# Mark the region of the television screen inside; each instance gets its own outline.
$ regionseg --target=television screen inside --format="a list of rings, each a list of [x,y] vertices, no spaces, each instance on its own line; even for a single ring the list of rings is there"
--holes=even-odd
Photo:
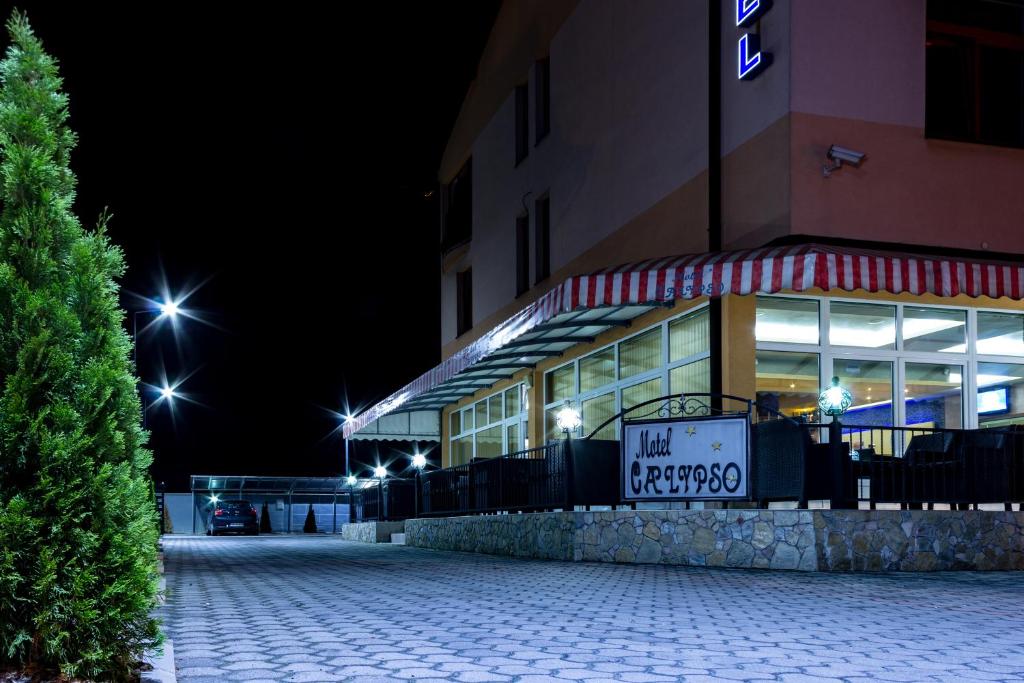
[[[1002,386],[1002,388],[980,391],[977,393],[978,414],[984,414],[1000,412],[1005,412],[1009,410],[1008,399],[1008,388]]]

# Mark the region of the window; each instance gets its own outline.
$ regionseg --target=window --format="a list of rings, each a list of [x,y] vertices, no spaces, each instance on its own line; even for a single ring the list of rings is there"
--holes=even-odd
[[[927,0],[926,74],[926,136],[931,137],[1017,147],[1024,146],[1024,4],[1018,0]]]
[[[586,393],[611,383],[615,382],[615,347],[609,347],[585,357],[580,360],[580,393]]]
[[[835,359],[833,367],[833,374],[839,377],[840,383],[852,392],[854,399],[854,404],[843,417],[843,421],[861,426],[894,426],[893,401],[893,361]]]
[[[467,269],[457,274],[457,337],[472,329],[472,269]]]
[[[709,351],[709,316],[706,308],[669,323],[670,349],[669,361],[675,361]]]
[[[477,432],[476,437],[476,445],[475,458],[491,458],[500,456],[503,452],[503,428],[500,424]]]
[[[535,68],[535,144],[537,144],[547,136],[550,131],[550,59],[546,58],[537,62]]]
[[[988,427],[1024,422],[1024,313],[892,302],[878,303],[796,295],[782,297],[762,296],[757,299],[756,391],[759,404],[790,416],[821,420],[816,411],[815,396],[835,376],[853,393],[853,404],[842,419],[845,426],[884,427],[895,425],[928,428]],[[890,434],[874,445],[879,453],[895,454],[902,444]],[[670,390],[675,393],[682,391],[684,361],[670,371]],[[861,438],[880,439],[878,430],[864,429]],[[815,330],[820,324],[820,337],[830,343],[815,343]]]
[[[818,302],[814,300],[773,297],[757,297],[756,307],[755,337],[757,342],[771,342],[819,344],[819,325]]]
[[[492,424],[503,419],[503,407],[502,394],[496,394],[488,398],[488,406],[489,424]]]
[[[535,230],[536,234],[535,243],[535,284],[547,279],[550,275],[550,198],[546,196],[535,201]]]
[[[665,394],[661,386],[662,382],[660,377],[658,377],[623,389],[621,402],[623,410],[625,410],[649,400],[657,399]],[[658,406],[652,406],[653,409]]]
[[[555,423],[555,417],[567,400],[581,412],[583,436],[589,435],[600,425],[620,411],[649,400],[660,398],[671,392],[707,393],[710,382],[710,370],[707,339],[708,323],[707,308],[702,308],[663,322],[545,373],[545,439],[558,439],[564,436]],[[620,424],[618,420],[602,428],[595,438],[618,440]]]
[[[909,363],[905,364],[905,382],[904,397],[906,426],[913,426],[947,428],[961,428],[963,424],[962,382],[963,370],[962,366],[931,363]]]
[[[520,84],[515,89],[515,164],[518,165],[527,157],[529,149],[528,132],[528,90],[526,84]]]
[[[472,158],[463,165],[452,181],[443,187],[441,195],[442,199],[441,244],[442,253],[446,253],[470,240],[472,235]]]
[[[582,401],[581,410],[583,436],[588,436],[600,425],[612,417],[616,412],[615,394],[612,392]],[[593,437],[599,439],[610,439],[614,440],[618,438],[616,423],[612,422],[603,428]]]
[[[896,348],[896,307],[888,305],[866,304],[833,301],[829,303],[830,315],[829,342],[834,346],[845,346],[892,350]]]
[[[980,311],[977,315],[978,332],[977,337],[977,354],[1024,356],[1024,315],[1005,313],[997,313]]]
[[[520,413],[520,390],[521,385],[514,388],[506,390],[504,395],[505,405],[505,415],[510,416],[515,415]]]
[[[516,246],[516,297],[520,296],[529,289],[530,264],[529,259],[529,215],[525,214],[516,218],[515,230]]]
[[[977,381],[977,407],[979,426],[988,428],[1024,423],[1024,365],[1005,363],[979,362],[978,366]]]
[[[570,398],[576,394],[575,379],[575,365],[569,364],[552,371],[545,375],[546,390],[546,403],[551,403],[560,402]]]
[[[518,384],[511,388],[491,394],[462,409],[451,414],[449,439],[451,463],[455,465],[469,462],[474,458],[490,458],[522,450],[525,446],[525,435],[527,430],[526,407],[522,400],[524,385]]]
[[[669,391],[674,394],[693,393],[710,393],[710,362],[706,358],[671,369],[669,373]]]
[[[770,411],[780,412],[791,417],[799,417],[813,422],[818,420],[817,401],[819,390],[819,355],[815,353],[768,351],[756,351],[755,361],[756,373],[756,399],[760,407],[766,408],[766,417],[770,417]]]
[[[619,379],[624,379],[643,372],[655,369],[661,364],[662,353],[661,344],[661,328],[657,327],[649,331],[626,340],[620,344],[619,359]]]
[[[904,310],[903,331],[904,349],[910,351],[922,351],[956,353],[964,353],[966,349],[966,311],[960,310],[905,306]]]

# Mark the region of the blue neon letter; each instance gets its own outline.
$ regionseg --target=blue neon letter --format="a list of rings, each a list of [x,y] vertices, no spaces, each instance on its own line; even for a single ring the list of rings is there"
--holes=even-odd
[[[754,21],[759,13],[761,6],[761,0],[735,0],[736,4],[736,26],[745,26]]]
[[[756,34],[744,34],[740,39],[738,45],[738,79],[749,79],[754,77],[758,72],[762,62],[762,56],[760,51],[759,38]]]

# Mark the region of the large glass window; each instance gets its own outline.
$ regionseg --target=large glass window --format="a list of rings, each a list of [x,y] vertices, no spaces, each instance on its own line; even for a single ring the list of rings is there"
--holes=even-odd
[[[525,430],[526,416],[523,411],[522,393],[524,385],[520,384],[488,396],[461,410],[452,413],[449,421],[450,433],[450,457],[452,465],[468,462],[474,458],[489,458],[522,449],[522,436]]]
[[[563,406],[559,405],[545,410],[545,442],[549,442],[563,437],[563,433],[559,428],[557,424],[556,417],[558,412]]]
[[[963,368],[958,365],[907,362],[905,366],[904,397],[905,413],[905,426],[913,426],[947,428],[960,428],[963,424],[963,411],[962,392]]]
[[[624,341],[619,345],[619,361],[620,379],[624,379],[640,373],[656,369],[662,364],[661,333],[662,328],[658,327]]]
[[[756,309],[755,337],[758,342],[796,343],[807,344],[819,344],[819,316],[818,301],[809,299],[795,299],[775,297],[757,297]]]
[[[979,426],[988,428],[1024,423],[1024,365],[1003,363],[979,362],[977,378],[977,406]]]
[[[615,414],[615,396],[613,392],[582,401],[583,436],[590,435],[592,431]],[[605,426],[601,431],[594,435],[594,438],[603,439],[618,439],[617,426],[614,422]]]
[[[848,346],[892,350],[896,348],[896,306],[887,305],[838,302],[830,302],[829,341],[832,346]]]
[[[966,311],[963,310],[905,306],[902,333],[905,351],[964,353],[966,349]]]
[[[501,455],[503,451],[503,429],[501,425],[497,425],[480,431],[476,433],[476,451],[475,456],[478,458],[493,458]]]
[[[627,387],[622,390],[622,409],[625,410],[644,402],[650,400],[656,399],[664,395],[661,378],[660,377]]]
[[[669,373],[669,391],[674,394],[691,393],[710,393],[710,362],[707,358],[671,369]]]
[[[679,360],[709,351],[709,316],[706,309],[701,310],[669,323],[670,362]]]
[[[978,330],[976,351],[980,354],[995,355],[1024,356],[1024,315],[1008,313],[1000,313],[979,311],[977,315],[977,322]]]
[[[547,404],[564,400],[572,397],[576,393],[575,380],[575,364],[569,364],[556,369],[550,372],[545,375],[545,381],[546,387],[545,392]]]
[[[609,347],[585,357],[580,360],[580,393],[585,393],[614,382],[615,378],[615,347]]]
[[[505,414],[508,416],[516,415],[520,413],[520,395],[522,385],[506,390],[504,395],[505,397]]]
[[[868,426],[894,426],[893,397],[893,361],[841,359],[837,358],[833,363],[833,375],[838,376],[841,384],[850,390],[854,398],[854,404],[843,417],[843,421],[853,424]]]
[[[815,353],[767,351],[758,351],[756,355],[756,399],[760,407],[792,417],[799,418],[814,422],[818,421],[817,402],[819,391],[819,356]]]
[[[502,408],[502,394],[498,393],[488,398],[488,411],[489,419],[488,423],[492,424],[503,419]]]
[[[545,378],[545,419],[544,432],[546,440],[559,439],[564,436],[556,426],[555,417],[567,400],[580,410],[583,422],[582,433],[586,435],[618,411],[648,400],[659,398],[670,392],[708,392],[710,380],[708,353],[709,326],[707,308],[701,308],[676,318],[660,323],[612,345],[598,350],[546,373]],[[597,438],[618,439],[618,422],[603,427]]]
[[[459,465],[469,463],[473,456],[473,435],[456,438],[452,442],[451,460],[453,465]]]

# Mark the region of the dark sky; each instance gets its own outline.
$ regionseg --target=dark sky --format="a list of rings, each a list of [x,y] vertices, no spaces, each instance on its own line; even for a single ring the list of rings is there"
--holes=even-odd
[[[81,139],[72,164],[80,182],[76,213],[89,225],[105,206],[112,211],[111,235],[127,254],[126,292],[158,297],[162,269],[173,294],[201,285],[185,304],[211,324],[183,320],[176,339],[168,325],[140,336],[139,367],[143,381],[158,383],[163,368],[171,380],[195,372],[180,388],[202,406],[175,400],[174,420],[164,404],[148,412],[155,455],[154,478],[182,490],[189,474],[340,474],[343,444],[330,411],[343,411],[346,388],[353,407],[380,399],[439,361],[438,224],[435,185],[436,168],[495,15],[498,2],[371,3],[372,8],[343,4],[330,11],[324,3],[240,4],[231,9],[218,3],[21,3],[48,52],[59,59],[71,105],[71,124]],[[375,461],[374,447],[361,447],[360,458]],[[126,294],[126,308],[139,308],[139,302]]]

